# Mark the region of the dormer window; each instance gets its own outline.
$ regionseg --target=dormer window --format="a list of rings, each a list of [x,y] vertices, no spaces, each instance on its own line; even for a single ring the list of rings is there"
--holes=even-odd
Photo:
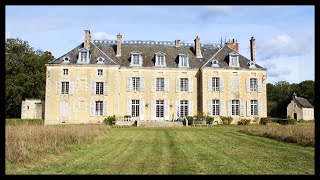
[[[129,65],[134,66],[142,66],[142,53],[140,52],[131,52],[131,64]]]
[[[68,56],[64,56],[63,58],[63,62],[65,62],[69,63],[70,61],[70,57]]]
[[[104,62],[104,58],[100,56],[100,57],[97,58],[97,63],[103,63]]]
[[[250,61],[249,64],[248,62],[249,68],[256,68],[255,63],[254,61]]]
[[[80,49],[79,50],[78,60],[77,63],[82,64],[89,64],[90,62],[90,54],[89,50],[82,48]]]
[[[155,66],[166,66],[165,55],[167,54],[163,53],[156,53],[155,56]]]
[[[234,52],[230,53],[229,54],[229,66],[234,67],[239,67],[240,66],[239,61],[239,54]]]
[[[218,60],[214,59],[210,62],[212,63],[212,67],[219,67],[218,62]]]
[[[188,56],[184,54],[180,53],[179,56],[179,67],[189,67]]]

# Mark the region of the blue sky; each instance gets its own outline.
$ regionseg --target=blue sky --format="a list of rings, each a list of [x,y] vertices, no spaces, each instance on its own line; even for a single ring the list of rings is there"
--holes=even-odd
[[[116,39],[116,34],[121,33],[124,40],[164,40],[173,41],[180,38],[183,42],[193,42],[196,36],[200,37],[202,43],[220,43],[220,39],[237,39],[239,43],[239,53],[250,59],[249,42],[252,35],[256,38],[257,64],[267,68],[267,82],[272,83],[284,80],[293,83],[298,83],[304,80],[314,80],[315,71],[314,58],[314,6],[192,6],[187,6],[6,6],[6,37],[19,38],[28,41],[33,48],[49,51],[57,58],[82,43],[85,29],[90,29],[93,39]]]

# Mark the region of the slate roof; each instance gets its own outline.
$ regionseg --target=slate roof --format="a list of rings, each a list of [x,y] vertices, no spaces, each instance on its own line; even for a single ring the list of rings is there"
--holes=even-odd
[[[90,60],[90,64],[97,64],[97,58],[101,56],[105,59],[103,65],[117,65],[128,67],[130,66],[131,56],[131,52],[137,51],[142,53],[143,62],[142,67],[154,67],[155,63],[155,53],[162,52],[166,54],[166,63],[167,67],[175,68],[178,67],[178,61],[179,57],[178,54],[182,53],[188,55],[190,68],[199,68],[205,65],[205,67],[211,67],[211,63],[206,63],[213,58],[218,60],[219,67],[228,68],[229,53],[235,52],[226,45],[222,47],[215,45],[201,45],[201,51],[203,58],[196,58],[194,48],[194,44],[184,45],[177,47],[172,43],[171,45],[159,44],[154,43],[152,44],[142,44],[122,43],[121,53],[121,57],[116,57],[116,41],[111,41],[114,43],[103,43],[104,41],[100,41],[92,40],[90,46],[91,56]],[[69,64],[76,64],[78,56],[79,50],[83,47],[83,43],[81,44],[62,56],[50,62],[49,64],[64,64],[62,57],[69,56],[71,60]],[[240,67],[243,68],[249,69],[248,64],[250,60],[246,58],[239,54]],[[256,68],[266,70],[260,66],[256,64]]]
[[[297,97],[293,99],[299,107],[306,108],[315,108],[313,106],[307,99],[299,97]]]

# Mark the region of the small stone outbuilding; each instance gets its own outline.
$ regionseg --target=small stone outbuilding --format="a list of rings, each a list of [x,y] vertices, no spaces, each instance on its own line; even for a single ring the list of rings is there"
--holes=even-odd
[[[21,119],[44,119],[44,101],[40,100],[41,99],[36,99],[26,98],[23,102],[22,100],[21,111]]]
[[[287,107],[287,116],[289,116],[294,119],[299,120],[314,120],[314,108],[312,104],[306,99],[305,98],[297,97],[295,93],[293,94],[293,98]]]

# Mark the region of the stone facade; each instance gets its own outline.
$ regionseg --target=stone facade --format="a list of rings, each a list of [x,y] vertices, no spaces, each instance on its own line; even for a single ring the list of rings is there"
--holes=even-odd
[[[44,103],[42,100],[38,99],[24,99],[26,100],[22,101],[21,112],[21,119],[44,119]]]
[[[299,120],[306,120],[306,121],[310,120],[314,120],[314,108],[310,108],[301,107],[301,105],[296,102],[297,101],[291,100],[287,107],[287,116],[289,116],[294,119]]]

